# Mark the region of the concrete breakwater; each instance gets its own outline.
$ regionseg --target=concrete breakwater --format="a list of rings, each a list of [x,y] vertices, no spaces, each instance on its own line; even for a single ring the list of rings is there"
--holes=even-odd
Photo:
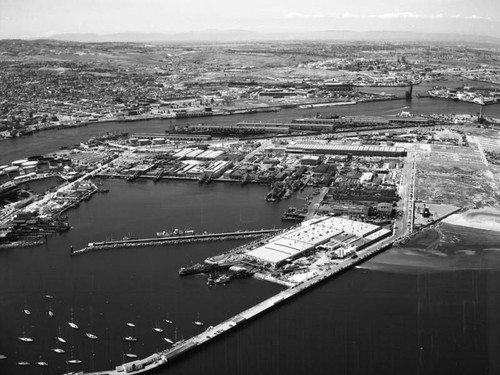
[[[172,245],[177,244],[201,242],[217,241],[252,238],[259,237],[266,234],[275,233],[282,229],[268,229],[266,230],[244,231],[221,233],[215,233],[184,236],[177,236],[153,238],[121,240],[117,241],[95,242],[89,243],[88,246],[78,250],[71,251],[71,255],[81,255],[92,251],[112,249],[132,247],[153,246]]]

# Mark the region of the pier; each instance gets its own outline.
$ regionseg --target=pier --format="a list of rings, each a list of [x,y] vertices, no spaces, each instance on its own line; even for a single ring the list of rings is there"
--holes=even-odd
[[[394,238],[388,238],[372,246],[358,252],[356,258],[347,258],[335,266],[333,266],[324,272],[308,280],[287,289],[240,313],[214,326],[210,326],[202,332],[186,340],[174,343],[171,348],[165,350],[151,355],[149,357],[122,364],[118,366],[113,370],[84,373],[81,375],[116,375],[126,373],[136,374],[145,373],[152,371],[174,359],[183,355],[203,344],[215,338],[279,305],[299,295],[303,292],[340,273],[352,268],[388,248],[392,246]]]
[[[283,229],[262,229],[260,230],[251,230],[231,232],[215,233],[208,233],[196,235],[183,235],[175,236],[150,238],[117,240],[115,241],[93,242],[89,243],[87,247],[72,251],[70,255],[80,255],[92,251],[130,247],[153,246],[176,244],[213,241],[219,241],[237,239],[242,239],[258,237],[268,234],[273,234]]]

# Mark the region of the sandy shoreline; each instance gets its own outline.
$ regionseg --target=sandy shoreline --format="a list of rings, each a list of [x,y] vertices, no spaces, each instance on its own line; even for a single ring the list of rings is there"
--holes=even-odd
[[[500,231],[500,208],[490,207],[487,207],[479,209],[471,210],[464,213],[455,214],[443,220],[444,223],[474,228],[479,229],[495,231]]]

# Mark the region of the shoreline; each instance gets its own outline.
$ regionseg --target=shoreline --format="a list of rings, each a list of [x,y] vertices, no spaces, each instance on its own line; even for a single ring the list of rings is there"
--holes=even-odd
[[[451,215],[443,220],[443,223],[453,225],[470,228],[495,232],[500,233],[500,208],[496,207],[483,207],[483,208],[467,210],[467,211]]]

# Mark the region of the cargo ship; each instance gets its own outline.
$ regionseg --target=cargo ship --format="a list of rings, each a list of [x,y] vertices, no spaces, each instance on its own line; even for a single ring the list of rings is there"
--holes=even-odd
[[[198,263],[196,263],[185,267],[181,267],[178,272],[180,277],[181,276],[182,276],[194,274],[203,273],[208,270],[208,266]]]
[[[164,231],[158,232],[157,231],[156,236],[160,238],[172,237],[183,236],[188,236],[195,235],[195,231],[191,229],[182,230],[176,229],[175,228],[173,232]]]

